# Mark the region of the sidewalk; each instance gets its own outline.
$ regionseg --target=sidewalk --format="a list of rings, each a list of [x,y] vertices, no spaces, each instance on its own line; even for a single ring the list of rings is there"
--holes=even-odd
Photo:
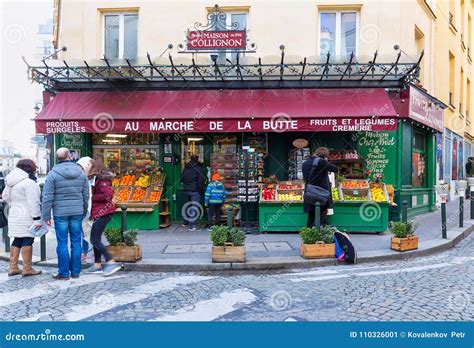
[[[242,268],[257,269],[299,267],[335,264],[335,260],[331,259],[317,260],[305,260],[300,257],[300,239],[298,233],[273,233],[254,235],[247,235],[246,246],[248,262],[244,264],[215,264],[211,262],[209,233],[205,229],[191,232],[179,224],[175,224],[166,229],[153,231],[140,231],[138,237],[138,244],[142,246],[143,260],[134,264],[127,264],[125,268],[141,270],[201,270]],[[390,250],[390,242],[391,234],[387,232],[380,234],[351,234],[350,236],[358,252],[359,262],[363,262],[423,255],[434,252],[448,249],[467,236],[474,227],[474,220],[469,220],[469,214],[470,200],[464,205],[464,215],[465,219],[464,228],[457,228],[459,219],[459,200],[447,203],[448,240],[441,239],[441,221],[439,210],[416,217],[414,221],[419,224],[417,231],[420,241],[420,247],[417,251],[401,253]],[[47,265],[56,265],[56,260],[55,248],[56,244],[54,233],[49,233],[47,239]],[[34,246],[34,253],[39,261],[40,246],[38,240]],[[0,257],[4,259],[9,255],[1,252]]]

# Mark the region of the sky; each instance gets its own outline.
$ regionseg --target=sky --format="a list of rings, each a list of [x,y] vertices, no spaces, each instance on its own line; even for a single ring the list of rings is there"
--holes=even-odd
[[[53,0],[22,1],[18,0],[12,1],[0,0],[0,13],[1,45],[0,64],[1,68],[0,81],[0,140],[12,141],[17,149],[25,156],[34,154],[29,140],[35,133],[34,123],[31,119],[35,117],[35,101],[42,99],[42,87],[37,84],[33,84],[28,80],[27,67],[21,58],[23,56],[28,59],[33,57],[38,41],[37,33],[39,24],[45,24],[53,15]]]

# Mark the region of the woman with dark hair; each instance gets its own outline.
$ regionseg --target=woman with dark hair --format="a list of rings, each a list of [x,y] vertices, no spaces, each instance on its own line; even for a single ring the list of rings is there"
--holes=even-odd
[[[6,186],[2,194],[3,199],[9,204],[8,225],[9,237],[14,239],[11,246],[10,253],[10,266],[8,274],[10,276],[18,275],[27,276],[37,275],[43,272],[32,268],[32,247],[34,240],[34,236],[29,230],[34,223],[41,227],[40,218],[41,214],[40,205],[40,189],[36,182],[37,179],[35,175],[37,168],[34,162],[29,159],[21,159],[13,170],[5,177]],[[23,262],[23,271],[18,266],[18,260],[21,251]]]
[[[92,204],[90,217],[93,222],[91,230],[91,242],[94,248],[94,253],[95,263],[86,273],[103,273],[104,276],[110,276],[121,269],[121,265],[117,264],[102,242],[102,235],[108,223],[110,222],[115,211],[115,205],[113,198],[112,181],[115,175],[110,171],[104,168],[103,162],[97,160],[92,160],[92,164],[90,170],[90,175],[94,177],[92,185]],[[102,266],[102,255],[105,259],[106,263]]]
[[[302,165],[302,170],[305,183],[318,186],[331,192],[331,185],[328,177],[329,172],[337,172],[337,167],[328,161],[329,151],[326,147],[320,147],[315,151],[313,156],[306,160]],[[332,198],[331,194],[326,204],[321,207],[320,225],[324,227],[327,223],[327,217],[328,209],[332,208]],[[315,222],[315,207],[308,204],[304,204],[304,212],[308,214],[307,223],[307,227],[313,227]],[[316,159],[318,159],[316,167],[312,170],[314,163]]]

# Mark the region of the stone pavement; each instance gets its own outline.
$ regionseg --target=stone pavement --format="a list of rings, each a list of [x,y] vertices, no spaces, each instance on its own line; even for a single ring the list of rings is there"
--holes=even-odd
[[[210,264],[210,253],[211,245],[208,232],[204,229],[191,232],[179,224],[175,224],[166,229],[151,231],[140,231],[138,237],[138,243],[143,249],[143,260],[137,264],[159,264],[165,262],[188,264]],[[301,261],[299,248],[301,242],[298,233],[266,233],[268,234],[247,235],[246,248],[248,258],[272,263],[284,260],[288,262],[295,261]],[[351,239],[360,255],[370,256],[398,254],[389,250],[391,234],[387,232],[380,234],[351,234]],[[434,246],[441,245],[441,229],[440,210],[419,216],[413,220],[419,224],[417,232],[421,245]],[[459,200],[447,203],[447,221],[448,228],[453,229],[458,225],[459,215]],[[54,233],[48,233],[47,238],[47,259],[54,263],[56,257],[55,248],[56,244]],[[465,202],[464,216],[468,220],[470,200]],[[39,257],[40,249],[38,240],[34,247],[34,254]],[[465,225],[469,225],[469,219]]]
[[[108,278],[95,274],[84,274],[78,279],[67,281],[52,281],[53,268],[41,267],[44,273],[35,277],[6,277],[7,262],[0,262],[0,317],[6,321],[245,321],[450,321],[471,321],[474,315],[474,236],[469,236],[450,250],[423,258],[371,263],[360,265],[346,265],[290,271],[226,272],[172,273],[120,272]]]

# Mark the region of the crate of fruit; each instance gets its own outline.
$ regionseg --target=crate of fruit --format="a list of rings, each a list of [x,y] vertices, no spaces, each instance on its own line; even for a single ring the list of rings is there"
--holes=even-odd
[[[293,180],[295,181],[283,181],[278,184],[278,191],[289,190],[302,190],[304,189],[304,185],[303,181],[297,180]]]
[[[371,200],[374,202],[389,202],[390,198],[385,184],[383,183],[371,183],[370,186]]]
[[[145,196],[144,201],[146,203],[156,203],[160,200],[162,192],[162,187],[160,186],[153,186],[148,188]]]
[[[133,188],[133,189],[129,199],[129,202],[134,203],[139,203],[143,202],[146,192],[146,188],[144,188],[140,186],[137,186]]]
[[[357,179],[349,179],[341,182],[340,185],[343,190],[347,189],[356,190],[369,189],[369,183],[367,180]]]
[[[123,203],[128,202],[130,197],[131,191],[132,191],[130,186],[120,186],[116,191],[116,195],[115,193],[114,199],[116,203]]]

